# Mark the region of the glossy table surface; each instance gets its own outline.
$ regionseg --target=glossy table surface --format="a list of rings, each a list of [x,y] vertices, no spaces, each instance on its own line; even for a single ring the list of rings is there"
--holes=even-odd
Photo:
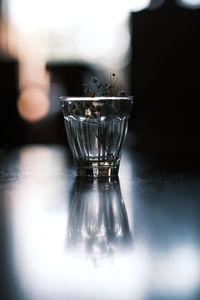
[[[6,267],[5,272],[1,269],[4,295],[2,299],[22,300],[103,300],[190,299],[200,299],[200,176],[195,161],[182,163],[176,159],[158,162],[138,155],[126,144],[122,157],[119,178],[101,181],[76,178],[71,155],[63,145],[28,145],[20,148],[2,152],[0,156],[1,233],[1,255]]]

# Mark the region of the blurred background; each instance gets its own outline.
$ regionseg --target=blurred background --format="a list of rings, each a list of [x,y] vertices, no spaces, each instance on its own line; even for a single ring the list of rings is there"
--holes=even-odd
[[[1,256],[5,256],[6,274],[1,281],[10,297],[1,299],[23,299],[18,293],[26,294],[24,299],[70,299],[66,295],[78,299],[95,299],[94,295],[108,295],[108,299],[133,299],[132,294],[140,295],[134,299],[163,299],[192,300],[200,299],[199,269],[199,176],[189,170],[200,171],[200,0],[125,0],[121,1],[63,0],[0,0],[0,152],[24,145],[19,151],[5,151],[0,157],[1,189],[0,216]],[[134,95],[134,108],[130,121],[128,141],[130,147],[122,158],[124,171],[120,179],[121,184],[111,184],[98,189],[93,185],[93,199],[91,188],[73,180],[73,164],[66,147],[47,146],[47,144],[67,144],[63,119],[58,98],[62,95],[79,96],[83,94],[82,83],[95,75],[103,81],[109,80],[110,71],[117,74],[119,87],[124,87],[130,95]],[[102,199],[104,194],[113,201],[108,209],[122,211],[118,224],[125,228],[125,238],[130,238],[129,230],[133,232],[134,252],[122,261],[120,256],[115,264],[105,264],[104,268],[93,271],[88,260],[84,262],[66,256],[62,249],[66,230],[71,227],[78,228],[75,218],[68,219],[68,211],[74,212],[80,202],[84,213],[77,216],[77,220],[89,214],[86,198],[108,204]],[[108,212],[106,205],[102,212]],[[148,155],[141,158],[140,154]],[[122,205],[123,198],[126,208]]]
[[[127,92],[135,96],[135,104],[130,123],[130,131],[133,132],[132,145],[136,151],[153,153],[154,154],[168,152],[198,156],[200,152],[199,134],[200,126],[199,116],[200,82],[200,0],[126,0],[117,3],[113,0],[107,1],[101,0],[98,4],[91,0],[79,1],[59,0],[50,2],[46,0],[0,0],[0,132],[1,136],[0,143],[1,148],[31,143],[62,143],[66,141],[62,117],[58,99],[60,95],[83,96],[82,83],[94,75],[104,80],[108,80],[110,72],[115,72],[119,79],[119,87],[123,86]]]

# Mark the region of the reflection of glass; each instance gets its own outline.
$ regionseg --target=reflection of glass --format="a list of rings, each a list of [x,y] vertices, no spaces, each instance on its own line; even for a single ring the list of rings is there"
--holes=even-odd
[[[96,179],[77,178],[74,184],[72,192],[71,199],[69,206],[69,215],[67,233],[67,249],[78,252],[78,254],[88,254],[94,257],[109,255],[111,255],[122,250],[126,250],[132,243],[132,238],[129,226],[127,212],[121,194],[119,180],[117,176],[115,179],[111,178],[102,180]]]
[[[128,126],[128,122],[132,107],[133,97],[60,97],[68,141],[75,161],[78,175],[85,176],[103,177],[117,175],[119,167],[121,154],[127,131]]]

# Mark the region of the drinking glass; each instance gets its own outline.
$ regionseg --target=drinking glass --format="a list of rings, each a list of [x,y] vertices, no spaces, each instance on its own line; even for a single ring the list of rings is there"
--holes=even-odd
[[[128,126],[128,120],[131,112],[133,101],[133,96],[123,97],[68,97],[64,96],[60,98],[68,141],[70,147],[73,155],[76,168],[78,175],[82,176],[103,177],[114,176],[118,175],[122,150],[127,132]]]

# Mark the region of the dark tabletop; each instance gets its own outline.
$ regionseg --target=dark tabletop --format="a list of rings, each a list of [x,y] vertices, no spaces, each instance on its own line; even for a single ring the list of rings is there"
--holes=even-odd
[[[3,151],[0,156],[1,236],[1,254],[6,268],[1,269],[3,288],[3,299],[22,300],[107,300],[190,299],[200,299],[200,187],[200,174],[196,160],[179,158],[175,156],[166,158],[150,157],[135,153],[127,142],[122,157],[119,178],[107,180],[90,180],[76,178],[71,155],[66,146],[54,145],[28,145],[20,148]]]

